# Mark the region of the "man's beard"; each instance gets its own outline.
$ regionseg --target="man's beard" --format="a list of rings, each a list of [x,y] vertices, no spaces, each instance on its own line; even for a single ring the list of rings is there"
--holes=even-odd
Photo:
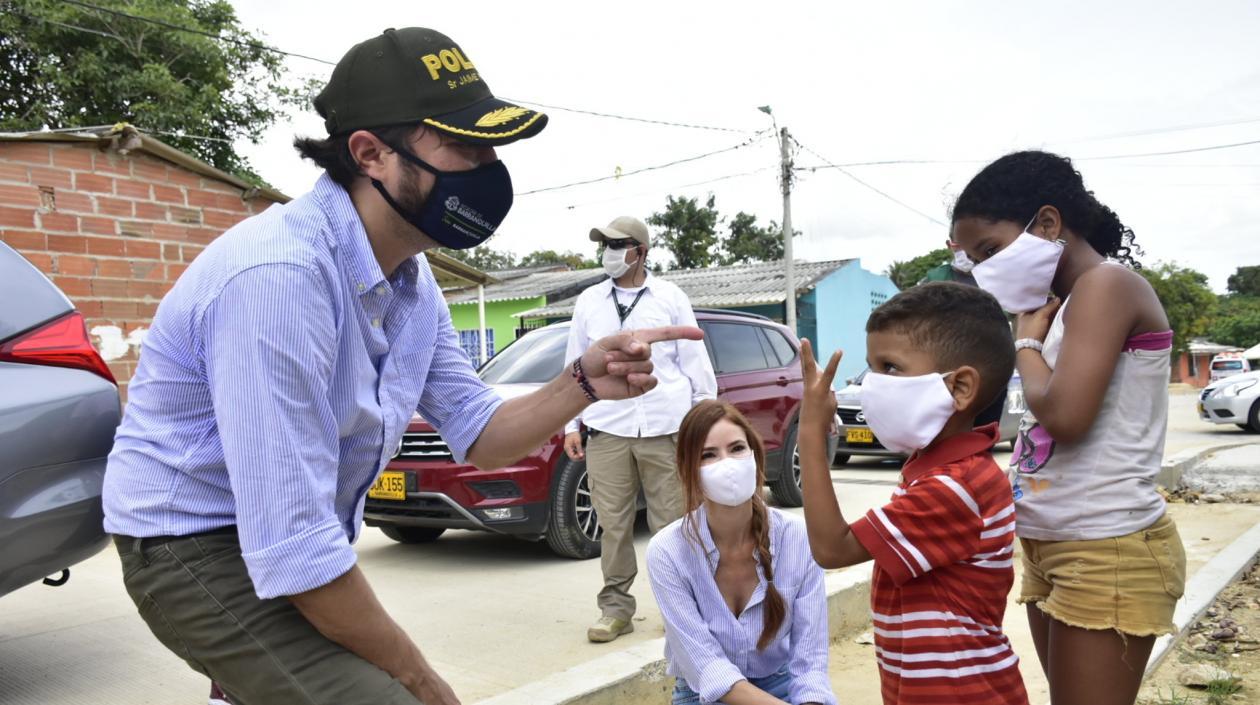
[[[407,163],[405,177],[400,183],[398,192],[395,199],[401,208],[412,216],[416,221],[428,199],[429,194],[421,191],[419,184],[422,172],[418,167]],[[420,231],[411,223],[403,219],[404,226],[400,233],[408,242],[419,247],[433,245],[432,239]]]

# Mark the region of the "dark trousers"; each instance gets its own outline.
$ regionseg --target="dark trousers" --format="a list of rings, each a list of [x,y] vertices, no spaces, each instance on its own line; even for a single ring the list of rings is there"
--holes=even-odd
[[[286,598],[259,600],[246,570],[236,532],[230,529],[178,538],[138,539],[118,536],[114,539],[122,562],[124,585],[143,619],[160,642],[194,669],[218,683],[235,705],[350,705],[359,704],[416,705],[420,702],[387,673],[321,635]]]

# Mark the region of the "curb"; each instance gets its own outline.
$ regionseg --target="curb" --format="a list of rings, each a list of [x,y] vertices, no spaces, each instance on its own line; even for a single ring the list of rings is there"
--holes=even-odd
[[[628,702],[668,702],[674,679],[666,673],[667,666],[664,656],[665,639],[661,637],[586,662],[507,692],[478,701],[477,705],[622,705]],[[839,636],[870,624],[870,566],[856,566],[826,574],[829,638],[833,641]]]
[[[1192,468],[1211,455],[1225,450],[1257,444],[1256,440],[1218,444],[1187,449],[1177,453],[1163,461],[1160,471],[1156,477],[1156,483],[1168,491],[1176,490],[1180,484],[1184,472]]]
[[[1183,597],[1178,602],[1173,621],[1178,632],[1158,638],[1153,648],[1145,674],[1150,674],[1171,651],[1176,642],[1203,614],[1226,587],[1254,565],[1260,557],[1260,523],[1250,529],[1210,560],[1192,576],[1187,583]]]

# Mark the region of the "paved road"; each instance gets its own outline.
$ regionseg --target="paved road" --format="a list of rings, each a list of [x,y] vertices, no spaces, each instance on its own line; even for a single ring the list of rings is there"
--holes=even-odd
[[[619,648],[664,634],[644,575],[634,587],[640,606],[636,632],[608,645],[591,645],[585,641],[585,627],[598,616],[594,597],[601,580],[598,561],[573,561],[553,557],[544,546],[482,533],[452,531],[430,546],[405,546],[394,543],[370,528],[357,546],[362,566],[386,606],[440,668],[466,704],[511,689]],[[35,584],[0,599],[0,705],[168,705],[205,702],[206,682],[158,644],[143,625],[122,588],[116,556],[111,549],[73,568],[70,583],[58,589]],[[846,516],[854,517],[887,500],[898,477],[899,463],[857,459],[832,473]],[[1177,396],[1170,405],[1169,453],[1188,447],[1244,438],[1236,428],[1204,425],[1194,417],[1193,396]],[[649,536],[641,527],[636,544],[641,559]]]

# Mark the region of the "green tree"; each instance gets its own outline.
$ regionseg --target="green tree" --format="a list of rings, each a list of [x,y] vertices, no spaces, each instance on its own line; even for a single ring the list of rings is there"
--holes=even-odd
[[[646,222],[663,230],[656,238],[659,244],[671,252],[676,269],[693,269],[709,267],[719,262],[718,249],[719,241],[716,228],[721,219],[715,207],[715,199],[711,194],[702,206],[696,198],[677,198],[671,195],[667,197],[667,204],[662,212],[654,213]]]
[[[1173,354],[1177,354],[1185,351],[1191,339],[1205,335],[1208,331],[1217,297],[1209,288],[1207,276],[1193,269],[1181,267],[1174,263],[1161,262],[1154,267],[1146,267],[1139,272],[1151,284],[1158,296],[1174,332]]]
[[[783,260],[784,256],[784,246],[781,227],[772,220],[769,226],[758,226],[755,216],[741,211],[731,218],[728,224],[729,235],[722,241],[723,256],[721,262],[726,265]],[[793,234],[800,235],[799,230]]]
[[[104,11],[52,0],[0,0],[0,117],[0,130],[19,131],[112,125],[124,120],[223,170],[259,183],[246,160],[235,151],[233,142],[242,138],[257,144],[266,128],[284,114],[285,106],[306,102],[311,86],[290,86],[283,81],[282,56],[257,46],[262,40],[241,26],[228,0],[93,0],[103,8],[208,33],[203,36]]]
[[[885,272],[893,281],[899,289],[904,290],[917,284],[925,277],[928,271],[938,266],[951,262],[953,257],[952,252],[947,248],[941,248],[907,261],[894,261]]]
[[[599,262],[589,259],[578,253],[567,251],[560,253],[553,250],[539,250],[526,255],[520,259],[518,266],[525,267],[562,264],[574,269],[583,269],[596,268],[602,266]]]
[[[1207,333],[1211,340],[1218,343],[1248,348],[1260,342],[1260,295],[1248,295],[1235,294],[1220,297],[1216,311],[1209,325]]]
[[[1227,288],[1231,293],[1252,296],[1260,296],[1260,266],[1245,266],[1237,268],[1235,273],[1227,279]]]
[[[513,253],[491,249],[488,245],[478,245],[480,246],[464,250],[458,250],[442,249],[443,253],[474,267],[482,271],[493,271],[514,268],[518,266],[518,261]]]

